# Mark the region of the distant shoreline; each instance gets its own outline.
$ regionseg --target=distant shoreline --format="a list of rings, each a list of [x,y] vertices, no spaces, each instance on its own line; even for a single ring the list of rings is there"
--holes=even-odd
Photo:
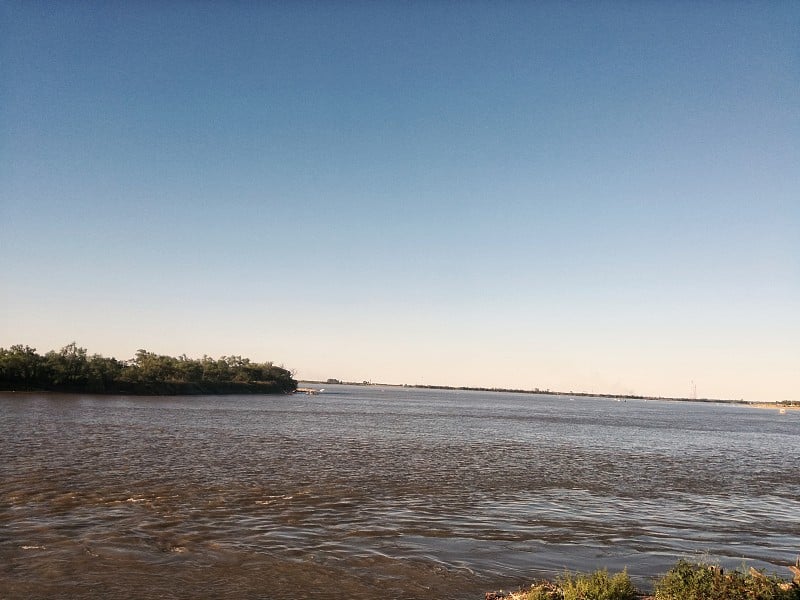
[[[631,394],[620,394],[577,392],[568,392],[536,389],[532,390],[511,388],[500,388],[412,384],[398,384],[363,382],[352,382],[336,380],[317,381],[313,380],[302,380],[303,383],[318,385],[337,385],[398,387],[414,389],[424,389],[462,391],[493,392],[538,395],[622,399],[685,402],[730,404],[762,408],[781,408],[800,409],[800,401],[792,401],[760,402],[737,399],[695,398],[650,396]]]
[[[747,403],[751,406],[755,408],[767,409],[776,410],[774,409],[793,410],[800,410],[800,403],[782,402],[769,403],[763,402],[755,402],[753,403]]]

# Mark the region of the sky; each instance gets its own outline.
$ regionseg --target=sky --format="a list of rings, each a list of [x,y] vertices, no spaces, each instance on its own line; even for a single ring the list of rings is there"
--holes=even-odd
[[[403,2],[49,2],[1,0],[0,10],[0,347],[26,343],[43,353],[75,341],[93,353],[127,359],[140,348],[169,356],[238,355],[284,365],[302,379],[514,388],[770,401],[800,398],[800,2],[452,2],[441,0]]]

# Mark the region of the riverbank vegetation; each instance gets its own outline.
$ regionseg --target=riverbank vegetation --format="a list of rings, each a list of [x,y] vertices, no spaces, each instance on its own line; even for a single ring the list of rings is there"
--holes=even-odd
[[[193,359],[183,355],[176,357],[160,355],[141,349],[129,360],[120,360],[89,353],[73,342],[59,350],[40,355],[30,346],[14,345],[8,349],[0,348],[0,390],[23,391],[48,391],[158,395],[268,393],[292,393],[298,385],[291,372],[270,362],[260,363],[238,356],[223,356],[216,359],[204,355],[202,359]]]
[[[566,573],[552,582],[536,582],[528,589],[510,593],[490,592],[485,595],[487,600],[612,600],[800,600],[800,558],[797,565],[789,568],[796,574],[792,582],[785,581],[775,575],[768,575],[755,568],[727,571],[718,566],[681,560],[667,573],[655,582],[654,595],[649,596],[636,591],[626,571],[610,575],[605,569],[589,574],[578,574]]]

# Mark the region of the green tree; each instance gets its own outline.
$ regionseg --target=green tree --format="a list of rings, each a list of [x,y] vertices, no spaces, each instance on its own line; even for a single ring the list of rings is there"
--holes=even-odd
[[[119,378],[123,369],[123,364],[114,358],[107,358],[98,354],[94,354],[89,358],[88,365],[88,388],[92,391],[104,392],[109,390],[112,386]]]
[[[177,359],[176,367],[178,376],[181,381],[193,383],[202,381],[203,377],[203,366],[201,362],[197,360],[190,359],[184,354]]]
[[[133,361],[137,371],[137,380],[147,382],[168,382],[176,380],[178,371],[175,358],[163,355],[159,355],[140,349],[137,353]]]
[[[0,348],[0,389],[44,389],[99,392],[122,391],[137,393],[193,393],[206,390],[212,393],[250,391],[259,393],[278,392],[290,393],[296,389],[297,384],[291,372],[270,362],[258,363],[237,355],[225,356],[215,359],[205,355],[200,360],[188,358],[185,354],[177,358],[153,353],[143,349],[138,350],[133,360],[123,361],[94,354],[88,357],[86,349],[72,342],[57,352],[51,351],[44,356],[37,354],[35,349],[28,346],[16,345],[8,349]],[[178,384],[197,384],[189,386]]]
[[[88,382],[89,376],[87,353],[86,349],[78,347],[76,343],[72,342],[61,349],[58,353],[51,351],[45,355],[45,362],[51,382],[57,385],[72,387],[84,385]]]
[[[43,373],[43,358],[36,353],[36,349],[25,345],[12,345],[9,349],[0,348],[0,380],[8,385],[16,384],[29,387],[37,383]]]

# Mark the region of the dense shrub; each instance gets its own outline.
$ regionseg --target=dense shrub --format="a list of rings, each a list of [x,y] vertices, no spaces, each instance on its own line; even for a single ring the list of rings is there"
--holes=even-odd
[[[722,568],[706,564],[693,564],[682,560],[655,584],[655,600],[800,600],[800,591],[797,587],[785,582],[773,575],[767,575],[760,571],[751,568],[746,572],[736,570],[725,572]]]
[[[633,600],[637,599],[637,593],[626,571],[610,575],[607,570],[598,570],[590,574],[574,574],[567,572],[553,583],[543,582],[535,584],[529,589],[510,596],[515,600]]]
[[[721,567],[700,563],[690,563],[682,559],[665,575],[655,583],[655,600],[800,600],[800,558],[797,567],[789,567],[797,574],[793,583],[755,569],[724,571]],[[640,597],[625,570],[610,576],[607,570],[598,570],[591,574],[566,573],[554,582],[537,582],[528,589],[510,594],[487,594],[487,598],[508,598],[512,600],[634,600]]]
[[[635,600],[637,596],[636,590],[631,581],[626,570],[610,576],[606,569],[589,574],[576,574],[566,573],[558,579],[558,583],[562,590],[564,600]]]

